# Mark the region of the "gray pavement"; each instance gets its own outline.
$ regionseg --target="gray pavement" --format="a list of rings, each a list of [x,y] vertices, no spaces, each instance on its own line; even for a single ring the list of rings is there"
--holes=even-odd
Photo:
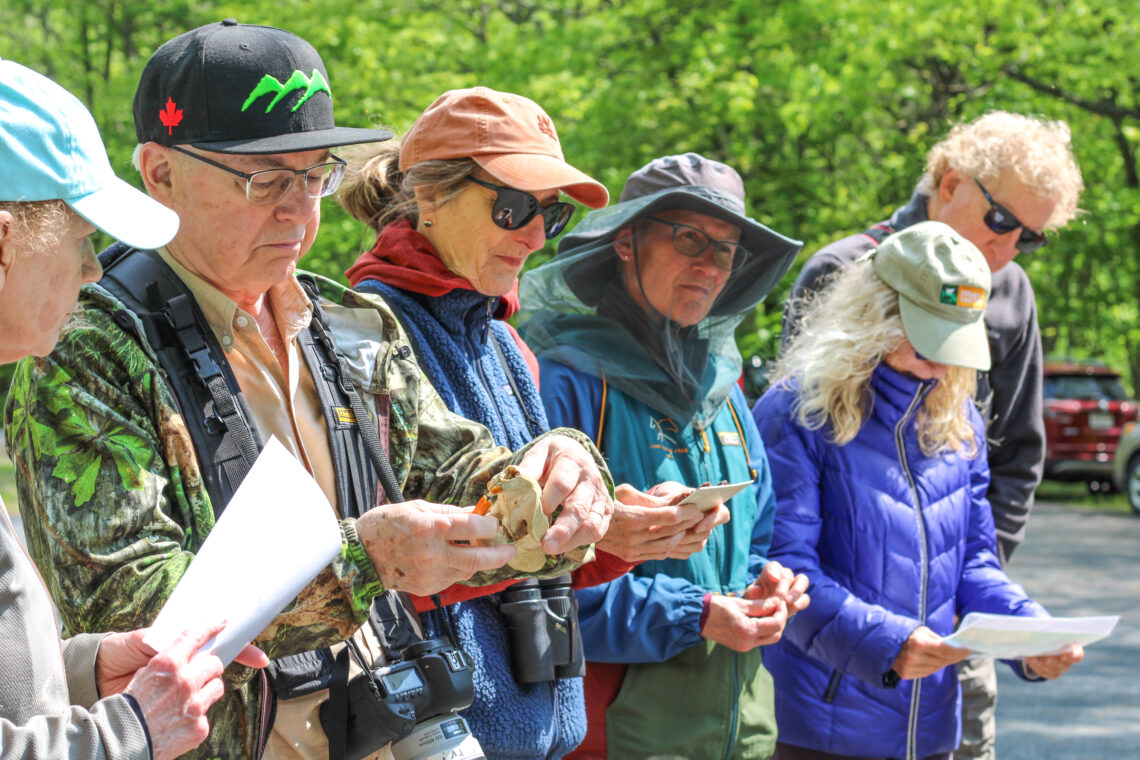
[[[1008,668],[999,667],[997,760],[1097,760],[1112,758],[1140,759],[1140,519],[1130,514],[1100,512],[1039,503],[1034,508],[1026,542],[1018,549],[1006,571],[1055,616],[1121,614],[1122,618],[1112,636],[1087,648],[1085,660],[1057,682],[1023,683]]]

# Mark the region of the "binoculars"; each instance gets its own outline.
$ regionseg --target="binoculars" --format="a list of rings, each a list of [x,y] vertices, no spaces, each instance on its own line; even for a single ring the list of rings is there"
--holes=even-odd
[[[571,588],[571,576],[567,574],[546,580],[527,580],[513,585],[500,593],[499,609],[506,621],[511,643],[511,661],[514,678],[520,683],[538,683],[562,678],[583,677],[585,672],[585,662],[578,618],[578,603]]]

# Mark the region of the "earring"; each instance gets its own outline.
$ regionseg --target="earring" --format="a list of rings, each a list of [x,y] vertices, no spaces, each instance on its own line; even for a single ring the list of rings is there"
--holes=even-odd
[[[423,226],[426,227],[432,227],[434,223],[430,220],[424,220],[423,222]]]

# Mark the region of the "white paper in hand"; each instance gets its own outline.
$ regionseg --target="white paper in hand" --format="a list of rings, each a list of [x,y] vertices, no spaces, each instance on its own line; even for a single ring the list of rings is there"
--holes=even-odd
[[[1071,642],[1085,646],[1109,636],[1120,616],[1050,618],[1034,618],[972,612],[964,617],[956,633],[942,638],[945,642],[958,647],[968,648],[978,655],[1010,659],[1061,653]]]
[[[753,484],[755,480],[729,484],[704,485],[697,488],[680,502],[678,506],[693,504],[697,506],[703,511],[708,511],[726,502],[745,488]]]
[[[226,628],[202,648],[228,664],[341,550],[341,532],[333,510],[315,480],[277,439],[272,437],[253,465],[151,627],[144,641],[160,652],[169,647],[182,632],[205,621],[227,620]]]

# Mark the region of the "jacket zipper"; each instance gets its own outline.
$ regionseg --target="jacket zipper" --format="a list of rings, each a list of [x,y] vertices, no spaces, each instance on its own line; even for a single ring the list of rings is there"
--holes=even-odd
[[[900,463],[913,500],[919,536],[920,562],[920,583],[919,622],[924,626],[926,619],[928,572],[928,551],[925,524],[917,489],[906,456],[904,429],[912,414],[921,403],[932,386],[924,381],[916,392],[903,416],[895,427],[895,441]],[[922,679],[915,679],[911,697],[908,721],[906,760],[917,760],[917,728]]]
[[[258,735],[255,758],[259,760],[262,758],[268,741],[268,727],[271,710],[271,690],[265,670],[263,669],[259,671],[262,684],[262,693]]]
[[[467,335],[467,341],[472,352],[473,363],[484,388],[489,396],[501,429],[507,434],[507,427],[498,403],[499,395],[491,385],[483,369],[481,361],[481,353],[478,346],[472,337],[470,331],[465,331]],[[487,341],[494,300],[489,298],[486,302],[485,311],[485,320],[482,327],[481,336],[481,342],[485,346]]]

